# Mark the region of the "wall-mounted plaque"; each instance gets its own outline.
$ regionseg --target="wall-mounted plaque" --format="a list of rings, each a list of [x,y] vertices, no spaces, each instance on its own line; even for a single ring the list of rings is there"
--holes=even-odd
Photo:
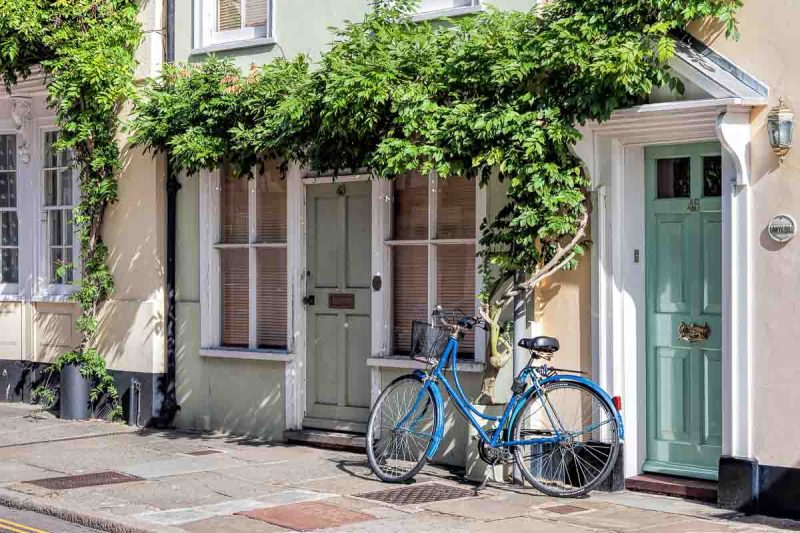
[[[795,220],[790,215],[780,214],[772,218],[768,226],[768,233],[772,240],[780,243],[784,243],[792,239],[796,233],[797,227]]]
[[[329,303],[328,307],[331,309],[354,309],[355,305],[355,295],[352,293],[335,293],[333,294],[329,294]]]

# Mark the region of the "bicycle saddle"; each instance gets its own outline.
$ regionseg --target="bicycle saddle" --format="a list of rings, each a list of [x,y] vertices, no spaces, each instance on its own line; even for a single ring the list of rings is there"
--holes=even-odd
[[[553,353],[559,350],[560,347],[559,342],[556,338],[542,336],[531,338],[522,338],[518,344],[521,347],[532,351],[546,353]]]

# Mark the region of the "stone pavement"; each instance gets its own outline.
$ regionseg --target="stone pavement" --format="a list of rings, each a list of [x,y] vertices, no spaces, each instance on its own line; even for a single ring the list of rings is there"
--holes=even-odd
[[[184,432],[141,431],[107,422],[64,422],[45,414],[31,415],[31,406],[0,403],[0,504],[46,513],[98,529],[113,531],[265,532],[318,529],[353,532],[436,531],[460,532],[503,531],[570,532],[605,531],[690,532],[756,532],[800,529],[800,523],[744,516],[688,501],[631,493],[595,493],[586,499],[566,500],[543,497],[534,491],[501,484],[492,485],[481,496],[409,505],[391,505],[358,495],[395,488],[374,479],[362,454],[259,442],[230,436]],[[58,482],[30,483],[37,480],[108,471],[135,476],[135,481],[79,488],[62,488]],[[428,465],[416,481],[415,487],[435,483],[472,490],[448,469]]]

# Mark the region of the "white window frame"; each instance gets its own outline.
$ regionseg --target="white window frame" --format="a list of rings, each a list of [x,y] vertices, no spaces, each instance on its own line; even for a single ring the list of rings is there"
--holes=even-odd
[[[427,307],[430,311],[439,303],[434,296],[437,292],[437,245],[473,244],[477,253],[479,249],[480,226],[487,213],[487,199],[486,188],[479,185],[479,179],[473,178],[468,182],[475,187],[475,238],[441,239],[436,237],[438,204],[437,199],[439,178],[435,172],[428,174],[428,238],[423,240],[394,240],[390,237],[393,221],[393,210],[394,202],[392,181],[381,180],[381,189],[378,196],[386,201],[380,202],[383,212],[380,222],[383,226],[382,233],[384,237],[381,248],[383,252],[383,283],[381,313],[387,327],[382,327],[380,332],[382,344],[381,355],[401,359],[408,359],[407,355],[394,354],[393,339],[393,280],[392,249],[397,246],[426,246],[428,251],[428,272]],[[485,359],[485,331],[477,327],[474,331],[475,338],[474,359],[463,359],[464,363],[483,363]],[[478,295],[482,288],[482,279],[479,273],[481,259],[476,256],[474,273],[476,295],[473,309],[463,311],[478,314],[479,310]],[[373,329],[373,335],[378,332]]]
[[[58,284],[50,282],[51,277],[49,229],[46,213],[48,209],[45,205],[44,161],[45,153],[45,137],[47,133],[59,131],[52,119],[36,121],[34,147],[30,165],[35,184],[34,188],[37,200],[36,209],[37,216],[35,225],[36,231],[37,269],[35,297],[50,298],[68,297],[77,290],[81,272],[80,263],[80,245],[73,214],[73,242],[72,246],[73,266],[73,280],[71,284]],[[73,169],[72,176],[72,209],[80,203],[80,194],[77,169]]]
[[[18,283],[4,283],[0,282],[0,295],[15,295],[19,294],[21,285],[24,279],[23,266],[24,268],[23,225],[22,217],[26,210],[20,209],[22,201],[20,171],[21,161],[18,153],[16,159],[15,174],[16,172],[16,195],[17,197],[16,208],[0,208],[0,212],[12,211],[17,213],[17,225],[18,229],[17,238]],[[0,136],[14,135],[17,140],[17,149],[19,150],[20,137],[18,131],[10,124],[0,124]]]
[[[201,223],[200,227],[201,343],[200,354],[205,357],[286,361],[293,360],[297,340],[293,334],[296,319],[294,315],[294,275],[296,260],[292,251],[295,232],[292,225],[297,189],[291,177],[287,177],[287,235],[285,243],[256,243],[258,236],[257,199],[257,180],[249,180],[248,185],[248,243],[228,244],[222,242],[222,168],[211,171],[203,171],[200,175],[200,203]],[[286,349],[258,348],[257,279],[257,256],[259,249],[286,249],[287,263],[287,330]],[[222,284],[221,251],[227,249],[249,249],[249,296],[248,300],[249,322],[249,345],[246,349],[222,345]]]
[[[267,17],[263,26],[235,30],[217,31],[217,0],[194,0],[193,20],[194,38],[192,54],[200,54],[224,50],[268,45],[276,42],[274,35],[275,5],[275,0],[268,0]]]
[[[454,17],[471,14],[484,11],[485,7],[480,0],[470,0],[470,5],[446,8],[440,8],[428,10],[424,10],[422,4],[420,6],[418,12],[412,19],[417,22],[421,21],[449,17]]]

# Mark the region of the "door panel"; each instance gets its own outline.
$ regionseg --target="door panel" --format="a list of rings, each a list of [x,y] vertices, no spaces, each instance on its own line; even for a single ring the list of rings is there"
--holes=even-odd
[[[647,338],[646,372],[647,376],[647,458],[643,470],[716,480],[721,440],[721,318],[721,222],[719,190],[719,143],[699,143],[686,145],[650,147],[645,149],[646,193]],[[679,339],[679,330],[683,324],[709,327],[708,337],[695,342]]]
[[[307,190],[308,231],[307,236],[307,262],[308,266],[306,294],[308,321],[308,372],[305,426],[352,431],[364,431],[370,403],[370,374],[366,363],[371,347],[371,249],[371,210],[369,182],[310,185]]]

